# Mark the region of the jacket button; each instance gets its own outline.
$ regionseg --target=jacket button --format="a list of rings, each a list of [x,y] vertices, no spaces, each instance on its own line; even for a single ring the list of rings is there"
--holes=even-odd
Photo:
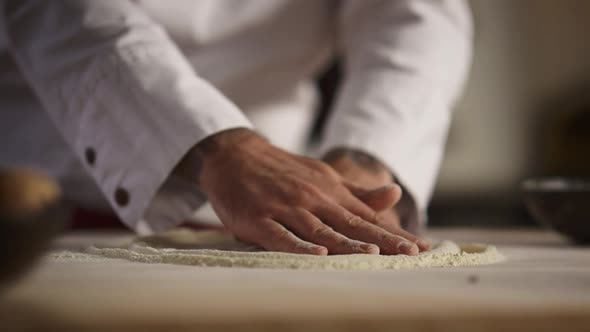
[[[91,148],[87,148],[85,151],[85,158],[87,163],[91,166],[93,166],[96,160],[96,154],[95,150]]]
[[[128,205],[130,199],[129,194],[127,190],[121,188],[117,188],[114,194],[115,201],[119,206],[123,207]]]

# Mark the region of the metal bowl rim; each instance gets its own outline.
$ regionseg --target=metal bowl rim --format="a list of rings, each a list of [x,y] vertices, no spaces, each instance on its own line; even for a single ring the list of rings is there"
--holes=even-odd
[[[542,177],[538,178],[534,178],[528,179],[522,182],[521,187],[522,190],[528,192],[590,192],[590,178],[561,177]]]

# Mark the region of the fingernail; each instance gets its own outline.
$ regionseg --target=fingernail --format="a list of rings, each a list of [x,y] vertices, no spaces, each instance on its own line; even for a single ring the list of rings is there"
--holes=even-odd
[[[371,244],[364,244],[360,246],[363,251],[367,254],[372,254],[376,255],[380,253],[380,250],[378,246]]]
[[[297,243],[295,248],[299,251],[309,254],[313,255],[317,255],[324,256],[328,254],[328,250],[326,247],[320,246],[314,244],[303,242],[299,242],[301,243]]]
[[[326,247],[320,246],[315,246],[313,252],[314,255],[324,256],[328,255],[328,249]]]
[[[419,240],[415,243],[419,246],[423,248],[425,248],[425,250],[430,250],[431,246],[430,243],[427,242],[423,240]]]
[[[405,242],[400,242],[398,245],[398,252],[408,255],[415,255],[418,253],[418,249],[416,245],[412,243],[404,241]]]

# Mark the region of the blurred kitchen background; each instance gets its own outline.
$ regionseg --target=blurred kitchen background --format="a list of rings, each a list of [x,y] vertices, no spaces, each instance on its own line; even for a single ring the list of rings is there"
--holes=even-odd
[[[590,177],[590,1],[584,0],[492,0],[471,0],[475,23],[475,49],[473,66],[465,92],[456,109],[438,182],[429,212],[431,225],[471,225],[475,226],[534,225],[533,221],[527,213],[519,190],[520,184],[525,178],[538,176],[559,175]],[[338,68],[332,68],[319,81],[327,100],[325,106],[329,106],[333,86],[338,80]]]

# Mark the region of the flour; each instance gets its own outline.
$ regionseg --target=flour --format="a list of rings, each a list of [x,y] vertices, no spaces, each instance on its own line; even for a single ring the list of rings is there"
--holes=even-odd
[[[112,260],[107,257],[85,253],[69,251],[54,251],[49,254],[47,258],[51,261],[63,263],[88,263],[103,262]]]
[[[237,242],[228,234],[215,231],[197,232],[186,229],[178,229],[161,235],[139,238],[125,247],[115,248],[87,248],[84,253],[64,252],[53,252],[48,258],[57,261],[95,262],[113,259],[120,259],[141,263],[157,263],[204,266],[299,269],[357,270],[408,269],[415,268],[490,265],[505,259],[493,246],[481,244],[459,245],[450,241],[441,241],[430,251],[421,253],[416,256],[395,255],[395,256],[357,254],[348,255],[318,256],[263,251],[258,247]]]

